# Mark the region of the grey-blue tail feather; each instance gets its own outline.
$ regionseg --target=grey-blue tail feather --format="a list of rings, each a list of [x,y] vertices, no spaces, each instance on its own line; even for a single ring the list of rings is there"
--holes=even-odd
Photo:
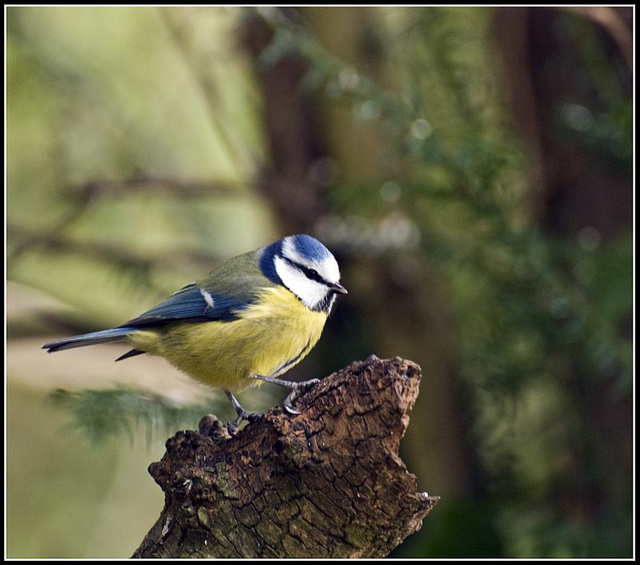
[[[47,343],[41,346],[50,353],[73,348],[87,346],[101,343],[105,343],[123,340],[129,333],[135,329],[130,327],[121,327],[79,335]]]

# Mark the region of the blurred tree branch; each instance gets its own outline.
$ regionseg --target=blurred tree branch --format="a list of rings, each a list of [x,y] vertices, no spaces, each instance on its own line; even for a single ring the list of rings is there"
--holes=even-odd
[[[154,257],[147,252],[141,253],[129,248],[100,243],[93,243],[77,240],[55,231],[39,232],[10,223],[7,227],[7,233],[15,242],[15,248],[9,255],[11,260],[30,249],[37,248],[68,253],[77,253],[86,257],[96,259],[101,259],[126,271],[133,270],[146,276],[154,269],[187,262],[215,265],[221,261],[221,257],[215,254],[196,250],[185,251],[181,250],[174,253],[163,252]]]
[[[94,179],[77,186],[70,187],[66,192],[69,197],[92,198],[108,195],[126,195],[139,192],[163,190],[178,197],[203,197],[215,195],[225,195],[236,196],[241,195],[243,190],[248,187],[226,181],[203,179],[185,179],[145,176],[138,176],[118,180],[102,179]]]
[[[89,257],[102,258],[125,269],[136,268],[147,272],[156,261],[145,254],[136,255],[132,250],[99,243],[91,243],[75,240],[55,230],[43,232],[38,232],[19,225],[9,224],[7,228],[8,236],[16,241],[14,250],[10,255],[10,259],[14,260],[21,254],[34,247],[67,252],[75,252]]]
[[[593,6],[567,6],[558,8],[558,9],[570,11],[579,15],[599,25],[612,39],[616,44],[631,71],[633,68],[633,33],[615,7]]]
[[[299,416],[291,416],[278,406],[231,437],[214,415],[202,419],[199,431],[180,432],[167,441],[167,450],[162,460],[151,465],[149,471],[165,493],[165,508],[133,557],[383,557],[415,530],[440,498],[416,491],[416,481],[397,454],[409,421],[408,413],[417,398],[421,374],[417,364],[398,358],[383,361],[372,355],[366,362],[356,362],[326,378],[298,399]]]
[[[64,235],[67,231],[84,217],[102,198],[112,196],[126,196],[142,192],[155,192],[163,190],[174,196],[181,198],[209,197],[213,195],[224,196],[242,196],[244,187],[238,184],[205,179],[197,180],[143,176],[118,179],[93,179],[80,185],[72,186],[62,192],[68,202],[72,202],[70,209],[47,230],[37,231],[22,225],[11,224],[7,225],[7,235],[14,241],[8,256],[8,262],[12,263],[27,251],[35,247],[57,250],[71,251],[92,257],[100,257],[124,269],[135,269],[146,272],[159,265],[167,264],[169,258],[165,252],[158,258],[150,258],[148,254],[137,254],[130,248],[125,249],[102,244],[80,242]],[[194,251],[180,253],[180,257],[209,264],[219,262],[220,258],[213,254]]]

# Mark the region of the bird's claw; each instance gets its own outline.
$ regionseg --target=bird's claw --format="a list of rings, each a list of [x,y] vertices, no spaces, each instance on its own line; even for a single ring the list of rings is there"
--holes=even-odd
[[[286,411],[293,415],[297,415],[301,413],[298,409],[293,408],[292,403],[299,393],[308,389],[320,382],[320,379],[315,378],[306,381],[295,383],[291,391],[285,399],[283,405]]]
[[[285,399],[283,405],[283,406],[288,413],[292,415],[297,415],[301,413],[300,411],[295,409],[292,405],[291,403],[295,396],[297,391],[294,389]]]

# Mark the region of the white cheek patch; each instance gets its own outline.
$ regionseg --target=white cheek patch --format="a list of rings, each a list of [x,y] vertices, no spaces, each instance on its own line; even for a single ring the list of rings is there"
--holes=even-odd
[[[324,300],[328,292],[327,287],[321,283],[307,278],[300,270],[289,264],[285,260],[277,256],[274,259],[275,268],[284,285],[298,297],[308,308],[312,309]]]

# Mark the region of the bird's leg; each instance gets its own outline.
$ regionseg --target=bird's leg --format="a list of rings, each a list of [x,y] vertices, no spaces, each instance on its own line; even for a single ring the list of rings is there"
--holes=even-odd
[[[292,402],[300,391],[303,391],[320,382],[320,379],[312,379],[300,382],[289,381],[272,377],[257,374],[250,377],[252,378],[278,385],[291,389],[291,391],[285,399],[283,405],[286,410],[293,415],[300,414],[300,412],[292,407]]]
[[[225,394],[231,403],[238,417],[226,425],[230,435],[235,435],[241,422],[245,420],[249,422],[256,418],[258,414],[246,411],[235,397],[229,390],[224,390]]]

